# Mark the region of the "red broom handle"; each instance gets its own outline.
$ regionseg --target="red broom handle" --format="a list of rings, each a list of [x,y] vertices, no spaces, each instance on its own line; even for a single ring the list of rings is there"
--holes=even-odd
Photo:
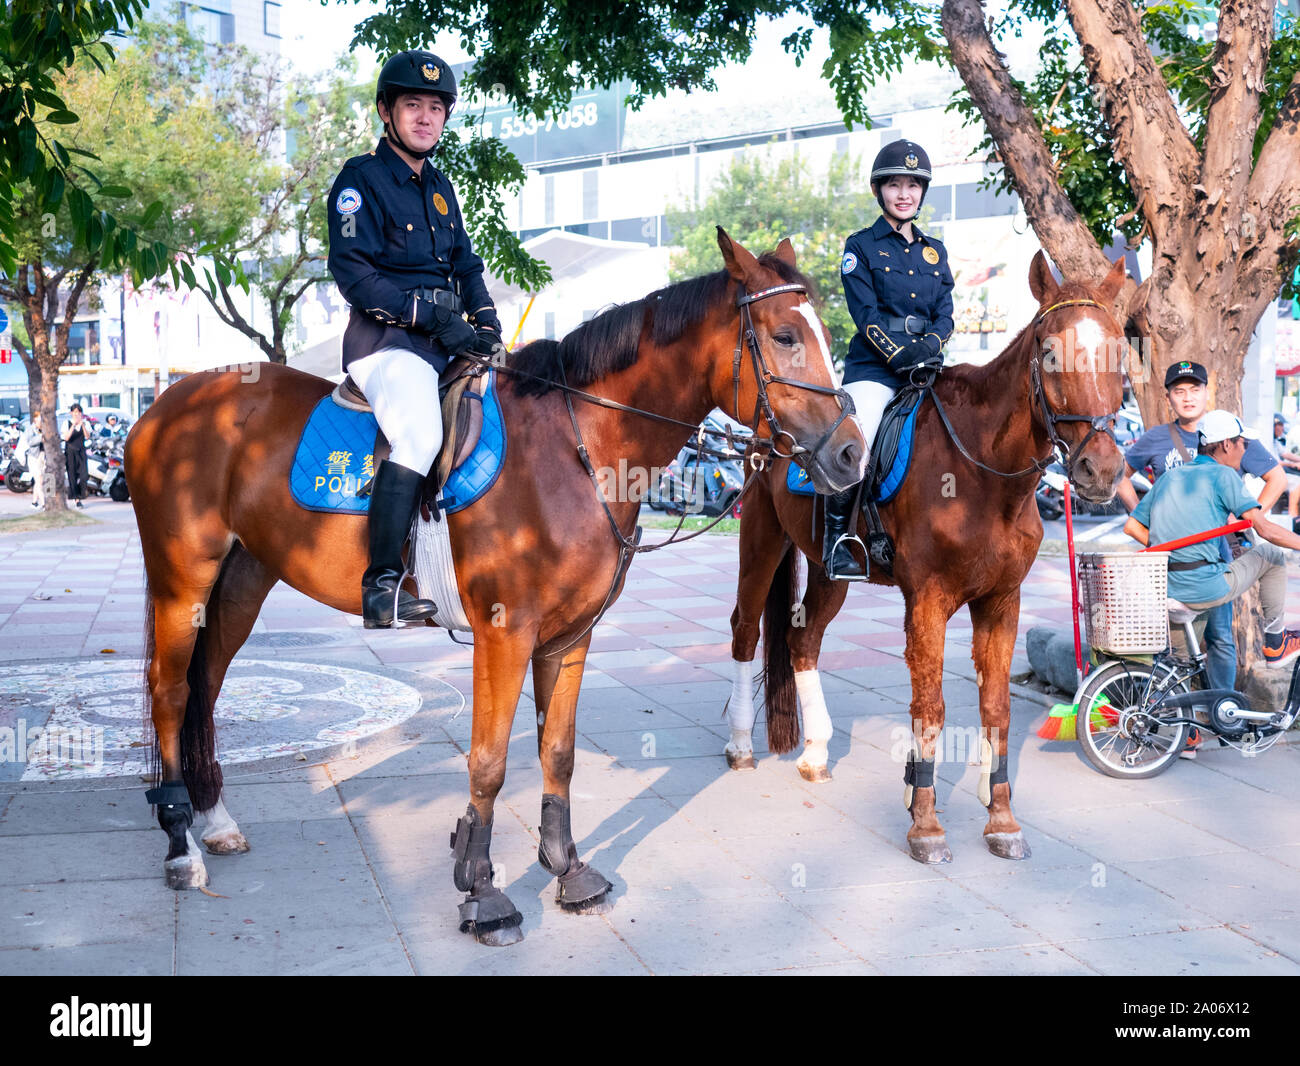
[[[1198,543],[1252,527],[1253,521],[1246,519],[1242,519],[1235,522],[1209,530],[1179,538],[1160,544],[1146,547],[1141,551],[1170,551],[1186,546]]]
[[[1066,522],[1069,565],[1071,581],[1073,632],[1076,663],[1076,688],[1081,684],[1083,676],[1083,664],[1079,618],[1080,602],[1079,598],[1072,518],[1071,485],[1067,478],[1064,487],[1064,505]]]

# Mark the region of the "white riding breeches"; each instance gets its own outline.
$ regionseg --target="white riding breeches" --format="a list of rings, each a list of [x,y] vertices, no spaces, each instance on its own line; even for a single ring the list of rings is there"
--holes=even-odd
[[[875,436],[885,409],[896,394],[897,389],[882,383],[864,380],[847,383],[842,387],[854,398],[855,414],[867,445],[868,455],[874,444]]]
[[[350,363],[347,371],[369,402],[381,429],[391,444],[390,461],[424,475],[428,473],[440,448],[443,435],[438,387],[438,374],[433,366],[408,349],[385,348]]]

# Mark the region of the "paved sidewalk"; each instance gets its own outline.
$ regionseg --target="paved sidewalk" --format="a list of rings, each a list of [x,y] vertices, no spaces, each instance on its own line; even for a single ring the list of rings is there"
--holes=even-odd
[[[166,841],[143,799],[138,731],[143,579],[130,506],[92,499],[86,509],[101,525],[0,538],[0,728],[63,722],[101,725],[120,744],[97,777],[71,759],[0,765],[0,974],[379,973],[1300,973],[1300,799],[1300,745],[1283,743],[1257,761],[1215,749],[1150,781],[1125,783],[1096,774],[1073,746],[1035,737],[1046,708],[1020,695],[1012,700],[1015,809],[1035,854],[1024,864],[995,859],[983,847],[975,765],[941,764],[938,799],[955,861],[940,868],[920,866],[906,855],[901,769],[892,752],[909,725],[901,598],[892,590],[855,586],[826,639],[821,663],[835,732],[830,785],[806,785],[786,758],[762,754],[756,773],[729,773],[722,758],[737,541],[712,535],[640,560],[595,638],[580,706],[573,826],[581,853],[614,883],[613,907],[605,916],[565,916],[553,902],[553,880],[535,861],[541,785],[530,682],[515,720],[508,780],[498,807],[493,853],[507,891],[524,916],[525,942],[506,950],[483,948],[458,932],[447,835],[466,806],[471,653],[437,630],[373,633],[281,586],[273,592],[218,708],[221,747],[247,761],[226,764],[228,806],[254,848],[246,855],[206,858],[213,895],[167,891],[160,876]],[[954,618],[944,676],[950,726],[978,724],[966,611]],[[1024,589],[1021,628],[1069,619],[1064,560],[1040,559]]]

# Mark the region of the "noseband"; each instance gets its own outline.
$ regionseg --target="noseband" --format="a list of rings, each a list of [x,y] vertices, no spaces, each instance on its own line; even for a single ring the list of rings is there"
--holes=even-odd
[[[1040,360],[1037,349],[1030,363],[1030,370],[1032,401],[1055,449],[1060,451],[1068,478],[1073,481],[1073,465],[1095,434],[1104,433],[1115,443],[1114,422],[1117,411],[1099,415],[1077,414],[1073,413],[1061,414],[1054,411],[1048,403],[1043,386]],[[1072,450],[1057,432],[1057,425],[1064,422],[1087,422],[1090,428],[1082,441]],[[1103,306],[1092,299],[1065,301],[1055,304],[1042,311],[1036,320],[1036,324],[1041,324],[1049,313],[1061,308],[1072,306],[1090,306],[1105,310]]]
[[[733,357],[733,376],[734,408],[739,417],[740,368],[744,350],[749,350],[757,388],[756,406],[751,422],[751,430],[757,430],[760,414],[772,433],[769,445],[770,453],[779,458],[801,460],[802,456],[817,453],[829,440],[845,419],[853,414],[855,409],[851,396],[843,388],[827,387],[772,374],[767,364],[758,341],[751,317],[750,305],[767,297],[790,292],[806,293],[806,287],[798,282],[776,286],[753,293],[741,292],[737,302],[740,313],[740,333]],[[835,397],[840,401],[840,415],[828,430],[810,447],[804,446],[787,430],[783,429],[769,399],[768,385],[775,383]],[[785,454],[777,448],[781,437],[788,439],[791,449]]]

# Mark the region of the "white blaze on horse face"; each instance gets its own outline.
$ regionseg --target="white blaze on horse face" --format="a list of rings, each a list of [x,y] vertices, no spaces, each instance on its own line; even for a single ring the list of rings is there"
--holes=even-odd
[[[822,326],[812,305],[805,301],[797,305],[796,310],[804,317],[811,331],[816,338],[821,351],[830,381],[832,386],[838,388],[840,383],[835,370],[829,349],[826,342]]]
[[[1076,323],[1074,327],[1074,369],[1095,372],[1107,369],[1104,360],[1109,348],[1101,324],[1092,318],[1085,318]]]

